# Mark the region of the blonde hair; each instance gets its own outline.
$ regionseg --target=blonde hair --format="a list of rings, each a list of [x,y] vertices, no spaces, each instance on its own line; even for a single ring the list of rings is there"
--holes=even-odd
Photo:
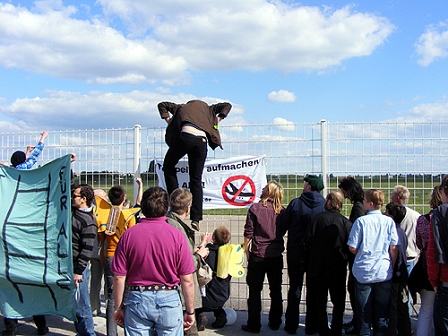
[[[276,181],[271,180],[267,185],[268,191],[267,195],[262,195],[262,197],[260,200],[262,204],[266,207],[267,201],[270,200],[272,201],[274,210],[276,214],[280,213],[282,209],[282,201],[284,193],[284,191],[282,185]]]
[[[384,193],[379,189],[369,189],[371,190],[367,190],[364,195],[366,200],[373,203],[374,204],[374,208],[378,210],[381,209],[381,208],[384,203],[384,198],[385,200]]]

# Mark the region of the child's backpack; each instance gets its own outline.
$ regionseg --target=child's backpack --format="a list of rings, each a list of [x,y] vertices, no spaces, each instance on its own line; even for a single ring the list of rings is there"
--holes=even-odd
[[[245,253],[242,244],[226,244],[218,247],[218,258],[216,276],[225,279],[229,276],[240,278],[244,276],[245,272],[243,267],[244,257]]]

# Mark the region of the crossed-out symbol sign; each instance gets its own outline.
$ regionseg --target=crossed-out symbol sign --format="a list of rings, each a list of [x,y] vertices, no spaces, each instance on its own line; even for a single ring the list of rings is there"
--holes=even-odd
[[[242,175],[237,175],[229,178],[225,181],[222,187],[222,195],[224,200],[228,203],[235,206],[245,206],[252,203],[255,199],[256,191],[255,183],[248,176]]]

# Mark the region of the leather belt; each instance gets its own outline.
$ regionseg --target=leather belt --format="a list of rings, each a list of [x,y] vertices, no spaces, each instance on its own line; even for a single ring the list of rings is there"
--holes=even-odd
[[[139,286],[133,286],[129,285],[131,286],[127,286],[128,290],[133,291],[150,291],[169,290],[177,290],[178,286],[157,285]]]

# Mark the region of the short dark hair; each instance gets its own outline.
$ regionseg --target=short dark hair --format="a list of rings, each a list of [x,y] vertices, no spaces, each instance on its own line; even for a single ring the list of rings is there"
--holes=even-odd
[[[124,188],[120,185],[116,185],[111,188],[110,189],[108,192],[109,201],[110,201],[112,205],[116,206],[120,205],[124,201],[126,196],[126,192]]]
[[[403,220],[406,214],[406,208],[402,205],[398,203],[391,202],[386,205],[386,213],[393,219],[396,224],[400,224]]]
[[[76,184],[72,190],[74,191],[79,188],[80,189],[79,193],[81,197],[85,197],[86,199],[86,204],[89,208],[93,203],[94,199],[94,191],[92,187],[90,185],[86,184]]]
[[[213,238],[214,243],[220,246],[229,243],[230,239],[230,233],[228,229],[224,226],[220,226],[214,230],[212,238]]]
[[[26,161],[26,154],[22,151],[17,151],[13,153],[10,160],[13,167],[15,167],[21,164]]]
[[[162,188],[157,186],[148,189],[144,192],[142,198],[141,203],[141,207],[143,215],[147,218],[154,218],[161,217],[166,215],[168,210],[169,204],[168,193]]]

